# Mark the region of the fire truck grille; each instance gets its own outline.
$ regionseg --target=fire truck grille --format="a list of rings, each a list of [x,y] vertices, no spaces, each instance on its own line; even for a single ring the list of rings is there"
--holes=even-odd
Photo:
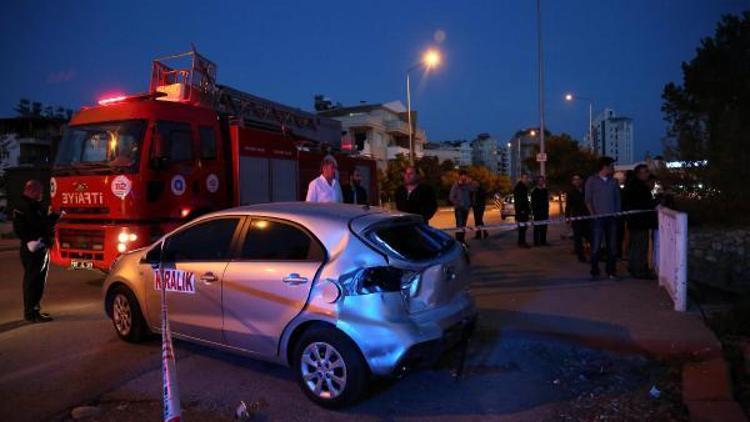
[[[59,243],[62,250],[69,250],[92,251],[103,253],[105,236],[104,230],[90,230],[68,229],[60,229],[59,234]]]

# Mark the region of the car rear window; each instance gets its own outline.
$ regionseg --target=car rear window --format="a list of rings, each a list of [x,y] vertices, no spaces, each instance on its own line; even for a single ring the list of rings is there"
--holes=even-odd
[[[425,260],[437,257],[451,249],[455,242],[450,236],[423,223],[407,223],[375,228],[370,234],[370,238],[388,252],[402,258],[410,260]]]

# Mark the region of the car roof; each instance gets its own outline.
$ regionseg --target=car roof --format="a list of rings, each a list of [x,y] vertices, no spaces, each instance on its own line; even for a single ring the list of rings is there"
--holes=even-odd
[[[275,202],[241,206],[232,208],[218,212],[220,213],[265,215],[271,217],[275,217],[295,220],[300,219],[313,219],[342,220],[349,221],[354,218],[364,215],[389,213],[389,211],[383,208],[358,205],[334,203],[321,203],[303,202],[299,201],[297,202]]]
[[[252,215],[287,220],[302,225],[319,238],[326,248],[330,250],[340,243],[342,237],[349,235],[349,224],[354,220],[365,222],[367,226],[395,217],[410,215],[404,213],[392,211],[382,208],[359,205],[331,203],[291,202],[275,202],[235,207],[205,215],[200,218],[208,218],[226,215]],[[358,224],[355,230],[365,228]]]

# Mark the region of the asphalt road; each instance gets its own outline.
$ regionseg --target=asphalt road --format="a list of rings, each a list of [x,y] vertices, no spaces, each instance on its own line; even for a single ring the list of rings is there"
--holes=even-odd
[[[661,369],[645,359],[609,355],[599,351],[557,342],[504,334],[492,324],[493,315],[502,315],[494,306],[490,295],[479,301],[481,315],[486,315],[470,351],[465,380],[456,383],[451,376],[451,359],[436,368],[410,373],[403,380],[376,383],[368,399],[353,407],[336,413],[317,407],[305,398],[288,369],[176,341],[178,380],[186,420],[233,420],[234,410],[242,400],[255,409],[257,420],[352,420],[379,420],[396,418],[538,420],[558,419],[581,394],[588,394],[589,388],[622,388],[616,394],[644,388]],[[28,324],[22,321],[21,290],[21,270],[16,251],[0,253],[0,368],[0,420],[9,421],[68,420],[72,408],[83,405],[95,405],[102,413],[96,420],[159,420],[161,409],[160,343],[158,339],[139,345],[128,344],[118,339],[102,309],[101,290],[102,276],[92,272],[73,272],[53,267],[42,307],[56,319],[46,324]],[[621,371],[599,380],[599,384],[576,386],[581,376],[572,362],[605,362]],[[483,245],[502,252],[501,243],[512,244],[512,239],[496,238]],[[433,222],[449,226],[453,213],[443,210]],[[492,258],[483,263],[484,270],[501,265],[503,260]],[[499,217],[490,212],[487,224],[499,223]]]

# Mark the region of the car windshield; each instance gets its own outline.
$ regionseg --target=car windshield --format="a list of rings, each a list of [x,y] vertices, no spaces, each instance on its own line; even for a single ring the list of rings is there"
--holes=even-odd
[[[91,165],[101,165],[115,167],[133,167],[137,162],[146,123],[141,120],[133,120],[89,125],[73,126],[67,128],[59,146],[55,163],[55,167],[73,167]]]
[[[423,223],[410,223],[406,224],[391,225],[377,228],[370,233],[371,239],[382,246],[389,252],[401,258],[417,261],[431,259],[439,256],[449,250],[455,243],[451,237],[446,234]]]

